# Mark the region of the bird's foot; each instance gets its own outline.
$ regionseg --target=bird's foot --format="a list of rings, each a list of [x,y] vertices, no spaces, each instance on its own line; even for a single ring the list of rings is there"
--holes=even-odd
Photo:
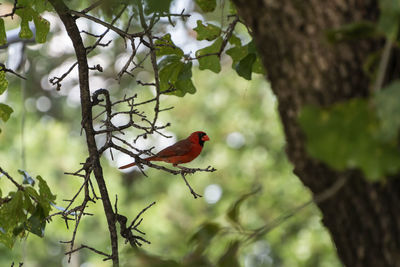
[[[182,166],[177,165],[173,165],[176,167],[182,170],[183,172],[188,173],[192,173],[193,172],[192,169]]]

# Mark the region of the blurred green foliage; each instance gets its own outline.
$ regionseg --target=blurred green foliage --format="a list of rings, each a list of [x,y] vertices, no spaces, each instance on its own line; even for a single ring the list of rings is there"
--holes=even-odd
[[[160,64],[160,78],[164,90],[168,89],[168,84],[173,83],[179,90],[172,93],[186,97],[163,96],[161,109],[175,106],[171,111],[160,113],[160,121],[172,123],[164,132],[180,139],[197,130],[204,130],[212,140],[206,144],[200,157],[187,165],[194,167],[214,166],[219,171],[212,173],[198,173],[187,178],[195,190],[205,197],[195,200],[180,177],[154,170],[146,169],[147,178],[135,170],[124,174],[117,170],[118,160],[112,161],[109,152],[101,159],[110,196],[118,195],[118,211],[132,218],[154,200],[158,203],[145,213],[140,228],[151,243],[136,251],[120,240],[121,266],[247,266],[340,266],[328,234],[321,224],[319,211],[312,205],[269,233],[249,242],[244,242],[252,231],[267,224],[286,212],[310,199],[310,194],[294,175],[284,152],[285,142],[276,110],[276,100],[263,77],[251,73],[264,73],[252,42],[243,41],[234,34],[229,40],[236,50],[229,54],[233,61],[213,55],[201,58],[191,71],[192,64],[173,59]],[[63,72],[59,65],[66,61],[68,67],[74,60],[71,54],[60,50],[63,45],[47,35],[48,42],[41,46],[35,45],[27,48],[29,68],[26,74],[29,84],[10,75],[7,101],[15,110],[0,136],[0,164],[14,177],[20,177],[17,170],[22,168],[32,176],[46,177],[47,183],[57,198],[57,205],[64,208],[81,185],[81,179],[63,174],[79,169],[87,154],[84,138],[81,134],[80,110],[76,98],[76,80],[65,80],[59,93],[47,83],[48,79]],[[43,239],[33,235],[16,243],[11,251],[0,244],[0,266],[7,266],[14,262],[24,262],[24,266],[58,266],[66,263],[68,246],[58,242],[71,240],[73,224],[55,216],[47,228]],[[137,86],[133,79],[122,79],[120,85],[114,80],[117,61],[126,55],[117,48],[125,47],[123,40],[117,39],[111,44],[114,49],[104,50],[90,54],[89,63],[102,61],[103,73],[93,73],[91,83],[109,89],[113,100],[138,93],[138,102],[153,97],[152,90]],[[84,217],[78,231],[76,244],[82,243],[103,251],[109,251],[109,236],[101,202],[91,204],[86,211],[96,215]],[[103,262],[101,257],[87,250],[81,250],[73,255],[71,267],[86,263],[95,266],[110,266],[111,262]],[[157,56],[184,57],[183,52],[175,47],[169,35],[165,34],[155,44],[161,46]],[[196,56],[219,52],[223,39],[219,36],[215,42],[197,51]],[[220,17],[220,12],[214,11],[216,1],[199,1],[200,9],[210,12],[210,17]],[[168,8],[154,4],[160,1],[146,1],[145,12],[164,12]],[[6,179],[0,178],[0,185],[2,196],[15,189]],[[145,61],[143,70],[133,74],[145,80],[149,77],[149,67]],[[149,146],[160,144],[160,137],[150,136]],[[136,133],[132,132],[124,137],[131,143]],[[50,102],[49,108],[42,109],[42,99]],[[95,39],[87,35],[83,41],[88,44]],[[230,64],[242,78],[229,68]],[[36,1],[38,7],[44,1]],[[115,12],[111,4],[109,12]],[[154,107],[147,107],[148,112]]]
[[[153,170],[145,171],[150,177],[145,177],[138,172],[121,173],[115,168],[116,163],[103,158],[105,175],[111,196],[119,194],[119,211],[124,214],[131,214],[131,220],[143,208],[153,201],[158,203],[145,213],[141,228],[152,243],[143,247],[148,258],[136,255],[128,246],[121,243],[122,254],[120,259],[128,266],[157,266],[150,262],[160,261],[188,263],[197,259],[196,249],[205,241],[196,240],[196,235],[204,225],[218,225],[219,230],[200,253],[211,263],[224,262],[223,254],[237,253],[240,266],[340,266],[328,235],[320,222],[320,215],[316,207],[310,207],[254,243],[237,245],[234,240],[243,240],[248,232],[263,225],[299,204],[308,200],[310,195],[293,174],[284,152],[284,140],[280,123],[276,113],[276,101],[263,77],[257,77],[250,83],[237,76],[232,71],[225,68],[220,75],[197,71],[193,73],[194,81],[199,91],[194,95],[188,95],[183,98],[168,96],[162,102],[164,106],[176,106],[172,111],[161,113],[163,121],[173,123],[167,131],[172,131],[182,138],[194,130],[205,130],[212,140],[206,144],[201,156],[189,165],[195,167],[212,165],[219,170],[214,173],[197,173],[189,178],[189,183],[205,197],[194,200],[180,177]],[[27,112],[26,119],[24,141],[27,160],[26,168],[30,173],[44,175],[58,200],[57,205],[64,206],[62,199],[69,199],[80,185],[79,179],[62,174],[66,171],[74,171],[84,159],[85,152],[83,140],[79,133],[79,109],[65,105],[65,97],[61,97],[60,102],[45,114],[35,110]],[[44,240],[31,236],[25,241],[18,242],[12,251],[0,246],[1,254],[0,265],[9,265],[11,261],[24,261],[26,266],[58,265],[66,260],[62,253],[67,249],[58,240],[70,240],[73,229],[67,230],[63,220],[56,218],[47,226]],[[16,177],[21,164],[21,134],[20,130],[22,106],[20,82],[12,77],[9,101],[17,108],[0,137],[0,162]],[[80,227],[77,241],[106,251],[109,242],[105,220],[100,216],[84,218]],[[247,198],[241,205],[239,212],[242,230],[235,228],[227,217],[232,217],[232,205],[246,194],[259,186],[262,190]],[[76,254],[74,261],[92,263],[98,266],[110,266],[94,253],[83,250]],[[221,198],[215,203],[207,203],[204,191],[211,184],[217,184],[222,190]],[[139,88],[115,90],[112,85],[109,89],[115,95],[139,91],[149,98],[151,92]],[[36,99],[46,93],[38,84],[29,86],[29,98]],[[102,206],[99,202],[90,206],[88,212],[102,215]],[[12,186],[4,179],[0,179],[3,196]],[[70,115],[61,119],[58,114],[60,108]]]
[[[398,134],[400,123],[400,101],[400,81],[395,81],[378,92],[370,99],[355,99],[335,104],[330,107],[322,108],[314,106],[308,106],[302,109],[299,117],[299,121],[307,137],[307,148],[310,155],[325,162],[335,169],[341,170],[359,168],[369,180],[375,181],[382,180],[388,175],[396,173],[400,168],[400,156],[398,152]]]
[[[215,10],[217,6],[217,1],[215,0],[195,0],[196,4],[200,7],[203,12],[211,12]]]

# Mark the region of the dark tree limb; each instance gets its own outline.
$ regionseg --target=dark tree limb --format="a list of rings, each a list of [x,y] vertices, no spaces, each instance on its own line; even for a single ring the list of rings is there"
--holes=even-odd
[[[108,193],[103,174],[95,139],[95,133],[93,128],[92,113],[92,107],[89,86],[89,69],[87,59],[87,52],[84,45],[77,25],[68,8],[62,0],[50,0],[49,2],[52,4],[62,21],[73,44],[76,55],[78,61],[79,77],[80,93],[82,113],[82,126],[85,131],[87,144],[90,160],[99,189],[106,217],[110,235],[111,243],[111,258],[113,262],[113,266],[119,266],[118,244],[118,240],[114,213]]]

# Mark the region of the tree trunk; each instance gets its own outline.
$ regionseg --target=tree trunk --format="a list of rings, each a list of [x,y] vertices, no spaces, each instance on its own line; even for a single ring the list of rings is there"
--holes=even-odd
[[[312,192],[315,196],[329,189],[339,178],[347,178],[347,183],[335,194],[323,202],[317,203],[323,215],[323,222],[330,232],[341,261],[347,266],[400,266],[400,180],[392,178],[385,183],[368,183],[359,171],[338,172],[311,158],[307,153],[305,147],[305,139],[297,121],[298,112],[306,104],[314,104],[324,106],[355,97],[366,97],[369,93],[371,82],[362,70],[362,66],[370,54],[383,48],[383,40],[359,40],[331,45],[324,38],[325,31],[353,22],[363,20],[376,21],[379,14],[377,1],[365,0],[352,0],[308,1],[288,0],[284,1],[272,0],[234,0],[240,16],[250,28],[267,72],[267,76],[278,99],[279,109],[287,140],[287,153],[294,166],[294,172]]]

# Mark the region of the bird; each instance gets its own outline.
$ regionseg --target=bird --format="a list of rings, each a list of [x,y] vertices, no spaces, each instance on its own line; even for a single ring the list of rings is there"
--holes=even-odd
[[[173,164],[173,166],[177,166],[179,164],[191,162],[193,160],[198,157],[202,150],[205,142],[211,140],[206,133],[202,131],[197,131],[190,134],[190,136],[183,140],[181,140],[172,145],[165,148],[153,156],[143,159],[149,161],[162,161]],[[119,167],[119,169],[124,169],[135,166],[137,162],[133,162],[126,165]]]

